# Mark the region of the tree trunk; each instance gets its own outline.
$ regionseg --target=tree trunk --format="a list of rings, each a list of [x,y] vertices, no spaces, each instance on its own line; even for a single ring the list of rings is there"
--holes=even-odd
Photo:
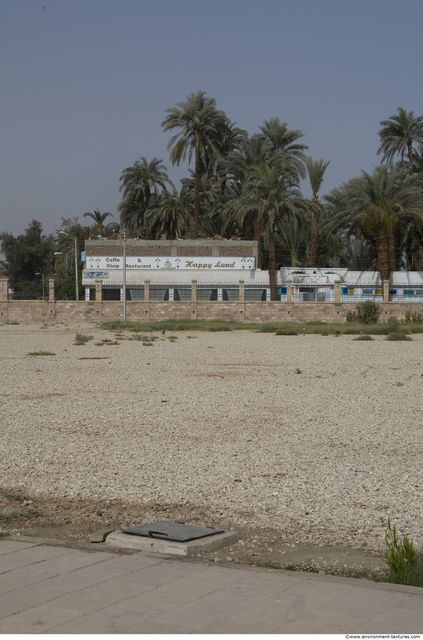
[[[316,268],[317,264],[317,229],[315,223],[313,219],[313,226],[311,235],[310,258],[310,267]],[[313,218],[314,218],[314,214],[313,213]]]
[[[413,175],[413,158],[412,145],[412,141],[410,140],[408,140],[407,145],[408,149],[409,163],[409,174],[410,176]]]
[[[395,232],[393,228],[388,228],[387,232],[389,247],[389,263],[390,271],[397,271],[396,248],[396,236]]]
[[[194,231],[195,239],[198,239],[199,235],[199,210],[200,188],[200,158],[199,145],[199,141],[196,137],[195,144],[195,191],[194,214]]]
[[[148,210],[149,202],[151,197],[151,193],[150,189],[148,185],[146,185],[144,190],[146,205],[146,210]],[[149,229],[147,224],[145,224],[144,227],[144,231],[145,239],[149,241]],[[145,220],[145,215],[146,211],[144,214],[144,218]]]
[[[378,234],[377,241],[378,259],[379,265],[379,269],[382,281],[389,280],[390,273],[389,252],[389,241],[387,232],[385,229],[381,229]]]
[[[259,216],[260,215],[256,215],[254,222],[254,238],[258,243],[257,266],[258,269],[262,269],[262,253],[261,230],[261,220]]]
[[[270,229],[269,240],[269,275],[270,291],[271,301],[277,301],[276,282],[276,276],[275,253],[275,246],[274,229],[272,224]]]

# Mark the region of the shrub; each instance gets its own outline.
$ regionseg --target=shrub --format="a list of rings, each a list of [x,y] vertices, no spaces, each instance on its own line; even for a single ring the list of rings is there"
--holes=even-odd
[[[412,340],[409,336],[402,332],[392,332],[387,335],[386,340],[393,341],[410,341]]]
[[[400,327],[400,322],[395,316],[389,318],[387,323],[389,330],[390,328],[390,333],[397,332],[399,332],[398,331]]]
[[[359,302],[356,306],[355,312],[357,321],[363,324],[369,324],[378,323],[382,310],[381,306],[377,303],[370,300],[368,300],[363,302]]]
[[[354,338],[354,341],[371,341],[374,339],[369,335],[361,335],[356,338]]]
[[[423,323],[423,312],[421,311],[406,311],[405,314],[405,322],[408,323]]]
[[[346,317],[346,321],[350,323],[356,322],[358,321],[357,317],[357,313],[354,311],[348,311]]]

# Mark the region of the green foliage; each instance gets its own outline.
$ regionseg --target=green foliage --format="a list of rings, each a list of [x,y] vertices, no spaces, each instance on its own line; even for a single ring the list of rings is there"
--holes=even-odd
[[[297,336],[298,334],[299,333],[295,330],[290,328],[287,328],[277,329],[276,334],[278,336],[284,335],[287,336],[293,336],[291,335]]]
[[[400,329],[400,321],[395,316],[389,318],[387,324],[390,331],[390,333],[398,332]]]
[[[89,341],[93,339],[93,336],[88,336],[83,334],[77,333],[76,335],[74,344],[77,345],[83,345],[87,343]]]
[[[35,351],[37,352],[32,352],[28,353],[28,356],[55,356],[56,354],[52,352],[46,351]]]
[[[409,336],[402,332],[392,332],[387,335],[386,340],[393,341],[410,341],[412,340]]]
[[[423,333],[423,324],[414,324],[407,328],[407,332],[411,333],[412,334],[418,334]]]
[[[409,311],[409,310],[405,312],[405,322],[408,323],[423,323],[423,312],[419,310],[420,311]]]
[[[381,306],[377,303],[370,300],[366,300],[368,301],[360,302],[356,305],[355,314],[355,318],[359,323],[366,324],[378,323],[382,310]]]
[[[6,272],[10,279],[10,284],[16,299],[33,299],[42,296],[42,276],[37,274],[43,274],[48,279],[54,252],[54,239],[52,235],[46,236],[42,234],[42,223],[33,219],[22,235],[15,237],[11,233],[5,232],[0,233],[0,248],[5,257],[5,261],[0,261],[0,265]]]
[[[389,551],[385,553],[386,561],[390,569],[390,573],[388,581],[398,584],[403,584],[415,586],[423,586],[423,554],[416,552],[411,541],[405,536],[401,541],[398,536],[395,525],[391,527],[390,519],[388,517],[388,529],[385,533],[385,541]]]

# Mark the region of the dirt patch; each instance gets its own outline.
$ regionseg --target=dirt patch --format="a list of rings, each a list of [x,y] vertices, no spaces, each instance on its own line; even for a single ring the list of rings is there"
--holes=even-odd
[[[152,502],[143,505],[126,503],[116,499],[95,501],[76,499],[28,496],[22,488],[10,489],[0,489],[0,531],[10,535],[21,535],[60,540],[66,542],[88,543],[90,534],[97,530],[107,528],[118,530],[139,524],[163,520],[182,521],[191,523],[241,531],[242,539],[238,544],[215,552],[202,553],[201,557],[218,562],[235,562],[272,568],[332,573],[344,575],[363,575],[367,577],[369,572],[380,573],[386,566],[382,555],[375,550],[366,548],[362,550],[332,545],[320,546],[309,544],[295,544],[287,540],[281,532],[270,528],[265,529],[235,526],[228,521],[210,518],[205,510],[194,506],[171,504],[164,505]]]

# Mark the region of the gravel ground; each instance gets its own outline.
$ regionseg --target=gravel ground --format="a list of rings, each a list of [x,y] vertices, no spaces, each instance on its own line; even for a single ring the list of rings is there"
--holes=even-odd
[[[188,332],[148,334],[152,342],[129,340],[134,334],[126,332],[116,345],[100,341],[116,339],[114,333],[86,324],[57,324],[44,327],[37,325],[0,325],[1,395],[0,483],[5,501],[14,491],[31,497],[51,514],[58,508],[57,522],[63,522],[63,511],[78,504],[80,522],[99,528],[103,509],[111,509],[106,524],[116,520],[123,525],[151,521],[152,515],[191,516],[192,520],[244,529],[272,531],[273,539],[284,543],[383,550],[388,515],[402,535],[407,534],[417,546],[423,546],[422,451],[423,335],[413,335],[413,342],[387,342],[382,335],[373,342],[355,342],[352,336],[279,336],[242,331],[212,333]],[[82,347],[74,344],[76,331],[95,337]],[[37,351],[54,352],[51,356],[28,356]]]

